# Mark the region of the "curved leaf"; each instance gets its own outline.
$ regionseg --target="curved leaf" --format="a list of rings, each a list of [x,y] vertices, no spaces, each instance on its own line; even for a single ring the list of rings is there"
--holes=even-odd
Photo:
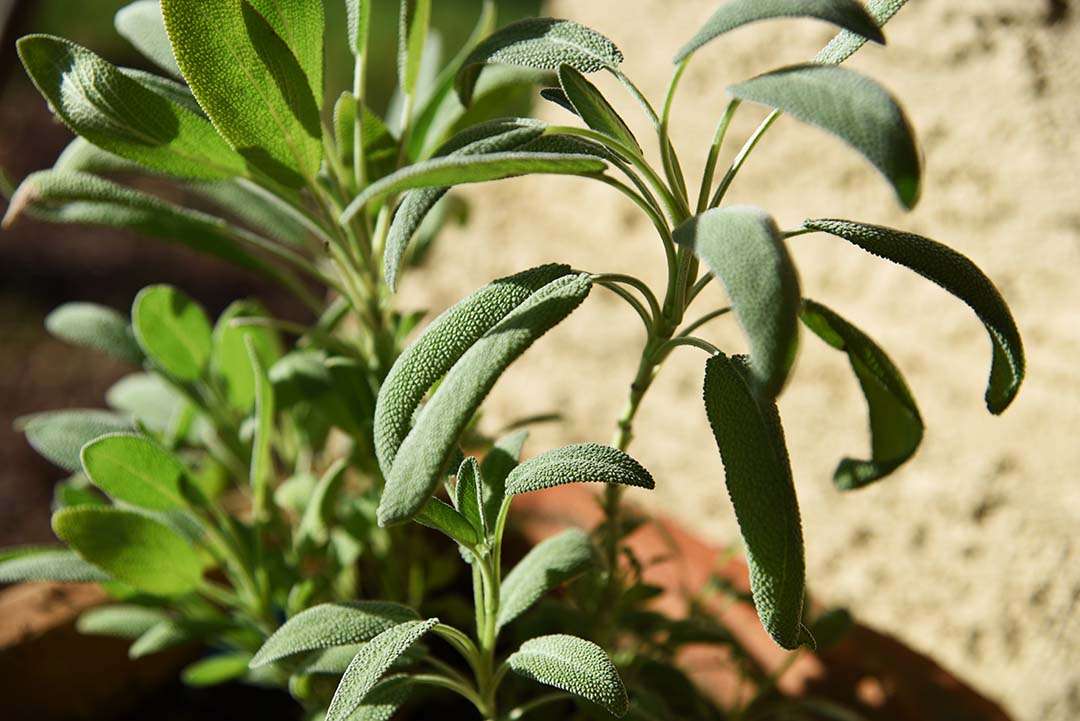
[[[30,35],[20,39],[17,44],[20,57],[29,75],[56,113],[74,132],[110,152],[162,172],[182,177],[204,179],[222,179],[246,174],[245,161],[219,137],[211,124],[183,104],[173,102],[85,48],[60,38],[44,35]]]
[[[835,135],[863,155],[892,185],[901,203],[908,209],[913,208],[920,197],[922,165],[911,124],[895,99],[876,82],[855,72],[831,65],[804,64],[782,68],[730,87],[729,92],[737,98],[775,108]]]
[[[831,23],[860,38],[864,42],[869,39],[884,45],[885,39],[877,23],[858,0],[730,0],[721,6],[690,41],[680,49],[674,60],[677,65],[701,47],[723,34],[748,24],[768,19],[801,17],[814,18]]]
[[[501,583],[497,630],[518,617],[550,591],[580,575],[593,565],[594,561],[592,544],[587,534],[579,529],[571,528],[543,541],[530,550]]]
[[[175,438],[196,441],[206,429],[205,418],[200,416],[192,404],[160,375],[155,373],[134,373],[122,378],[106,392],[106,401],[109,406],[130,416],[134,425],[160,434],[167,439]]]
[[[242,651],[216,654],[189,665],[182,670],[181,679],[185,685],[197,688],[209,687],[237,679],[245,676],[248,670],[248,663],[251,657],[250,653]]]
[[[509,473],[505,485],[505,493],[507,497],[571,483],[592,482],[612,483],[649,489],[654,488],[655,484],[649,472],[630,456],[613,447],[591,443],[585,443],[566,446],[543,453],[520,464]]]
[[[866,37],[844,30],[839,33],[819,52],[813,61],[824,64],[838,64],[843,62],[861,48],[866,43]],[[907,0],[869,0],[867,9],[877,25],[882,27],[906,4]]]
[[[832,347],[845,352],[859,381],[868,405],[872,440],[872,460],[843,459],[835,471],[834,482],[840,490],[849,490],[865,486],[888,475],[913,456],[922,439],[924,426],[915,401],[900,372],[880,347],[858,329],[826,307],[810,300],[804,300],[801,318],[805,325]]]
[[[330,526],[333,520],[335,504],[340,490],[344,482],[349,465],[348,460],[343,458],[331,465],[320,478],[309,498],[296,531],[296,543],[312,542],[320,545],[328,542],[330,538]]]
[[[987,329],[993,348],[993,359],[985,398],[990,413],[1000,414],[1012,403],[1024,378],[1026,363],[1022,340],[1010,310],[991,280],[968,258],[940,243],[921,236],[884,227],[844,220],[807,220],[803,225],[808,229],[827,233],[844,239],[873,254],[909,268],[955,296],[971,307]]]
[[[362,601],[350,603],[332,603],[322,604],[303,611],[291,618],[267,639],[251,661],[249,666],[256,668],[299,653],[369,641],[385,631],[405,622],[417,620],[418,616],[413,610],[395,603],[378,601]]]
[[[80,614],[76,624],[77,630],[82,634],[107,636],[132,640],[137,639],[159,623],[168,620],[168,615],[160,609],[137,605],[115,604],[97,608],[92,608]]]
[[[51,312],[45,319],[45,327],[54,336],[73,344],[95,349],[121,360],[137,365],[142,363],[143,355],[135,340],[128,322],[119,312],[107,307],[90,303],[73,302],[62,305]]]
[[[74,552],[66,549],[56,548],[24,547],[0,551],[0,583],[4,584],[37,581],[72,582],[102,582],[110,580],[109,575],[81,558]]]
[[[415,519],[418,523],[442,532],[466,548],[474,548],[481,539],[480,533],[472,523],[462,514],[449,505],[437,498],[430,498],[416,515]]]
[[[84,410],[69,410],[45,412],[22,417],[16,420],[16,429],[25,433],[28,443],[43,457],[68,471],[76,472],[81,469],[80,451],[85,444],[107,434],[131,430],[131,423],[123,416],[102,410],[88,409]]]
[[[806,637],[801,623],[805,584],[805,570],[801,524],[791,470],[778,412],[773,402],[759,398],[748,383],[745,360],[718,354],[709,359],[706,366],[704,396],[707,415],[723,461],[727,487],[746,548],[753,599],[763,625],[775,641],[784,648],[796,648]]]
[[[431,14],[431,0],[400,0],[398,43],[398,81],[403,94],[412,95],[416,92],[426,42],[430,26]]]
[[[362,704],[381,678],[390,668],[396,659],[438,623],[438,619],[431,619],[406,622],[390,628],[374,638],[357,653],[340,681],[326,714],[326,721],[344,721]]]
[[[186,469],[176,457],[147,437],[129,434],[109,434],[84,445],[81,453],[82,465],[90,481],[113,499],[150,510],[163,511],[188,508],[183,486]]]
[[[775,221],[762,210],[747,206],[734,206],[710,210],[689,220],[674,231],[674,241],[691,249],[724,284],[735,312],[749,340],[754,381],[758,390],[769,397],[776,397],[783,388],[796,355],[800,290],[799,279],[792,260]]]
[[[608,39],[595,31],[572,21],[547,18],[533,18],[512,23],[494,33],[479,44],[465,60],[455,82],[456,89],[463,105],[468,106],[471,102],[481,69],[488,64],[507,64],[542,70],[554,71],[564,64],[586,73],[595,72],[605,68],[617,68],[623,60],[622,52]]]
[[[195,381],[202,377],[207,369],[212,350],[212,330],[204,311],[188,296],[172,286],[158,285],[145,288],[138,293],[133,303],[132,321],[136,339],[148,358],[171,376],[184,381]]]
[[[220,634],[226,627],[227,622],[185,619],[176,619],[168,618],[150,628],[133,642],[128,651],[129,658],[137,659],[183,645],[209,638],[220,638]]]
[[[276,403],[273,386],[257,350],[253,338],[249,336],[244,341],[254,380],[254,417],[255,423],[253,435],[249,474],[249,479],[253,492],[255,506],[253,510],[261,522],[267,521],[261,515],[266,513],[265,503],[274,474],[273,459],[273,441]]]
[[[625,688],[616,668],[602,648],[591,642],[574,636],[558,634],[533,638],[522,644],[518,650],[507,659],[508,666],[517,674],[543,684],[555,687],[585,699],[600,706],[616,717],[621,717],[626,714],[629,704]]]
[[[173,55],[171,45],[164,24],[159,0],[138,0],[118,10],[115,16],[114,23],[118,33],[132,44],[141,54],[174,77],[183,78]]]
[[[324,0],[246,0],[261,16],[284,43],[306,76],[310,90],[320,109],[323,104],[324,39],[326,35]],[[252,40],[258,50],[264,50],[259,44],[253,31]]]
[[[505,369],[545,333],[560,322],[581,304],[590,292],[593,283],[587,274],[560,277],[542,287],[507,315],[462,354],[419,415],[416,424],[406,437],[393,460],[378,510],[379,524],[388,525],[401,522],[413,516],[424,506],[443,475],[445,465],[456,445],[458,438]]]
[[[138,513],[117,508],[81,506],[61,510],[53,515],[54,532],[83,558],[103,570],[115,579],[144,592],[166,596],[180,596],[195,590],[201,583],[203,565],[199,553],[187,540],[165,525]]]
[[[559,81],[565,97],[570,104],[572,109],[590,128],[614,138],[630,148],[640,150],[639,144],[627,125],[598,89],[579,71],[569,65],[562,65],[558,70]]]
[[[488,536],[488,523],[483,509],[484,483],[480,466],[475,457],[469,456],[462,462],[456,474],[456,481],[454,487],[454,506],[470,523],[478,532],[481,538]]]

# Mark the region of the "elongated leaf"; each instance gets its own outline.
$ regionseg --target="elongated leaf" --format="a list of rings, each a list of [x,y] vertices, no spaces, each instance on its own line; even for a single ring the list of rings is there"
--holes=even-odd
[[[373,687],[364,700],[349,717],[349,721],[389,721],[397,711],[410,697],[414,683],[410,677],[403,674],[386,677]]]
[[[417,522],[444,533],[461,545],[467,548],[473,548],[480,540],[480,533],[466,517],[449,505],[437,498],[431,498],[414,517]]]
[[[616,717],[621,717],[626,714],[629,704],[625,688],[616,668],[602,648],[591,642],[574,636],[558,634],[529,639],[507,659],[507,664],[517,674],[543,684],[555,687],[585,699],[600,706]]]
[[[160,3],[156,0],[137,0],[118,11],[115,17],[115,25],[119,34],[130,42],[140,53],[174,77],[183,78],[174,56],[161,13]]]
[[[327,469],[316,485],[308,501],[296,533],[298,543],[309,541],[321,545],[329,542],[329,532],[334,513],[334,506],[339,492],[344,482],[349,465],[347,459],[341,459]]]
[[[547,18],[535,18],[515,22],[499,30],[480,43],[465,60],[456,80],[456,89],[463,105],[468,106],[471,101],[481,69],[488,64],[508,64],[543,70],[556,71],[560,65],[569,65],[582,72],[591,73],[606,68],[617,68],[623,60],[622,52],[608,39],[595,31],[572,21]]]
[[[483,490],[483,480],[482,473],[475,457],[470,456],[463,461],[456,474],[456,483],[454,487],[454,504],[456,508],[470,523],[476,530],[481,538],[487,537],[488,525],[482,504]]]
[[[348,205],[340,220],[347,223],[368,204],[398,193],[416,188],[447,187],[465,184],[478,183],[532,174],[587,175],[601,172],[608,166],[601,160],[592,156],[537,152],[500,152],[474,156],[448,156],[418,163],[402,169],[368,186]]]
[[[124,377],[106,392],[106,401],[111,408],[129,415],[134,423],[167,438],[197,440],[206,429],[206,421],[188,400],[159,375],[155,373],[135,373]]]
[[[508,476],[519,463],[524,445],[529,435],[528,430],[520,430],[497,439],[493,446],[484,457],[480,469],[484,482],[482,489],[482,502],[485,518],[496,519],[505,498],[505,487]]]
[[[327,711],[326,721],[345,721],[363,702],[382,677],[399,657],[438,623],[438,619],[410,621],[390,628],[374,638],[360,650],[344,674]]]
[[[655,484],[648,471],[627,454],[613,447],[590,443],[567,446],[543,453],[520,464],[510,472],[506,480],[505,492],[508,497],[571,483],[588,482],[614,483],[624,485],[652,489]]]
[[[413,95],[416,91],[426,42],[430,26],[431,0],[400,0],[398,66],[399,85],[406,95]]]
[[[913,128],[898,103],[885,89],[869,78],[844,68],[828,65],[804,64],[784,68],[762,75],[729,88],[732,96],[775,108],[835,135],[864,156],[891,184],[904,208],[912,209],[920,197],[922,168]]]
[[[226,398],[231,406],[246,415],[254,406],[256,382],[246,344],[250,338],[261,365],[267,368],[273,365],[282,355],[281,339],[275,329],[266,326],[238,325],[233,322],[241,318],[265,318],[269,315],[260,303],[250,300],[241,300],[231,304],[220,316],[213,332],[213,344],[210,365],[213,376],[223,389]]]
[[[273,442],[276,407],[273,385],[261,360],[254,341],[250,336],[244,340],[254,380],[254,416],[256,422],[251,454],[250,483],[257,502],[268,497],[269,489],[273,479]],[[258,513],[263,513],[265,509],[257,506],[254,510]]]
[[[42,171],[28,176],[19,187],[3,221],[3,227],[9,227],[22,211],[27,211],[51,222],[95,225],[126,230],[187,246],[199,252],[213,255],[239,266],[273,278],[279,277],[276,271],[258,258],[243,250],[229,232],[227,224],[219,218],[171,204],[152,196],[86,173],[55,171]]]
[[[44,35],[31,35],[18,40],[19,55],[29,75],[56,113],[74,132],[108,151],[165,173],[189,178],[218,179],[243,175],[246,171],[245,162],[217,134],[211,124],[183,105],[172,102],[88,50],[63,39]]]
[[[245,676],[248,670],[248,663],[251,657],[250,653],[239,651],[230,653],[217,654],[198,661],[184,668],[181,674],[182,681],[189,686],[199,688],[209,687],[234,680]]]
[[[212,330],[204,311],[188,296],[172,286],[158,285],[145,288],[137,295],[133,304],[132,319],[136,339],[147,357],[168,374],[182,381],[195,381],[202,377],[207,369],[212,350]]]
[[[366,53],[368,44],[371,20],[372,4],[371,0],[346,0],[348,38],[350,51],[355,55],[362,56]]]
[[[205,198],[220,211],[219,215],[236,220],[265,237],[293,246],[302,246],[310,237],[310,230],[287,211],[275,204],[279,202],[277,198],[260,190],[252,190],[254,186],[233,181],[206,183],[193,183],[189,186],[192,191]]]
[[[86,560],[108,573],[111,577],[137,589],[157,595],[180,596],[195,590],[201,582],[202,562],[197,550],[185,539],[165,525],[138,513],[117,508],[81,506],[62,510],[53,516],[53,528],[56,534]]]
[[[92,609],[81,613],[76,624],[77,629],[81,634],[101,635],[132,640],[137,639],[159,623],[168,620],[168,615],[161,609],[137,605],[116,604]]]
[[[396,170],[399,151],[399,144],[383,120],[366,106],[362,105],[362,114],[360,120],[361,139],[364,149],[365,178],[368,183],[381,178]],[[347,92],[341,95],[335,106],[335,135],[338,148],[339,158],[344,168],[350,171],[354,171],[357,112],[357,102],[355,96]]]
[[[245,0],[220,0],[209,4],[200,0],[162,0],[161,7],[178,65],[198,100],[221,134],[250,163],[277,181],[295,188],[314,178],[319,169],[322,149],[318,99],[312,89],[321,94],[321,84],[311,82],[316,71],[313,34],[317,25],[321,47],[322,3],[305,0],[258,0],[253,4]],[[295,35],[274,31],[291,18],[298,18]],[[307,49],[300,61],[290,48],[289,42]],[[320,78],[322,57],[320,51],[317,58]]]
[[[501,628],[518,617],[551,590],[584,573],[594,562],[592,544],[587,534],[580,530],[571,528],[538,544],[518,563],[502,582],[497,627]]]
[[[796,355],[800,290],[798,275],[775,221],[762,210],[747,206],[734,206],[711,210],[688,221],[675,230],[674,238],[678,243],[689,247],[724,284],[735,312],[749,340],[754,380],[759,391],[770,397],[776,397],[783,388]]]
[[[678,64],[701,47],[727,32],[751,23],[769,19],[802,17],[813,18],[828,22],[839,27],[863,41],[870,40],[883,44],[885,39],[875,20],[858,0],[730,0],[721,6],[690,41],[682,47],[673,61]]]
[[[370,641],[380,634],[400,624],[417,620],[418,616],[413,610],[399,604],[380,601],[362,601],[349,603],[329,603],[316,606],[301,612],[291,618],[266,640],[249,664],[253,669],[299,653]]]
[[[900,372],[880,347],[858,329],[826,307],[813,301],[804,300],[801,318],[804,324],[831,346],[847,353],[853,370],[860,383],[868,405],[872,440],[872,460],[843,459],[835,471],[834,482],[841,491],[860,488],[887,476],[912,457],[921,442],[924,426],[915,401]]]
[[[109,575],[81,558],[74,552],[66,549],[42,547],[24,547],[0,551],[0,583],[5,584],[38,581],[73,582],[102,582],[110,579]]]
[[[763,625],[776,642],[784,648],[795,648],[805,638],[801,623],[805,583],[805,571],[801,525],[791,470],[779,417],[774,403],[758,397],[747,381],[747,369],[744,359],[717,354],[706,365],[704,396],[707,415],[723,461],[727,487],[746,548],[753,599]]]
[[[81,137],[75,137],[64,149],[54,164],[52,170],[65,173],[85,173],[97,175],[111,175],[125,173],[144,173],[148,171],[145,167],[107,151],[93,144]]]
[[[91,482],[113,499],[151,510],[160,511],[183,509],[188,506],[183,489],[185,467],[176,457],[147,437],[129,434],[110,434],[94,440],[83,447],[81,455],[83,467]]]
[[[993,349],[992,365],[985,399],[991,413],[1000,414],[1012,403],[1024,378],[1026,363],[1022,340],[1010,310],[991,280],[969,259],[945,245],[924,237],[884,227],[850,221],[821,219],[805,221],[806,228],[840,237],[873,254],[909,268],[960,299],[972,309],[983,323],[990,337]]]
[[[118,359],[137,365],[141,364],[143,355],[135,340],[128,322],[125,318],[113,309],[95,303],[66,303],[51,312],[45,319],[45,327],[53,335],[70,343],[98,350]]]
[[[65,410],[39,413],[17,419],[15,428],[24,432],[31,447],[45,458],[68,471],[75,472],[81,470],[80,451],[85,444],[107,434],[131,430],[131,425],[124,416],[102,410]]]
[[[425,328],[422,334],[404,350],[392,367],[380,389],[375,412],[374,436],[377,456],[384,475],[389,476],[398,450],[408,434],[421,401],[428,392],[476,342],[533,294],[549,283],[570,273],[569,265],[544,265],[510,276],[498,279],[473,293],[442,313]]]
[[[320,109],[323,104],[323,94],[324,38],[326,33],[324,0],[246,0],[261,16],[284,43],[301,68],[308,81],[309,88]],[[251,32],[252,42],[258,51],[270,51],[274,46],[262,47],[257,40],[258,33]]]
[[[187,109],[205,121],[209,120],[188,87],[182,83],[175,80],[137,69],[120,67],[120,72],[170,102]]]
[[[436,151],[435,157],[469,156],[514,150],[539,137],[543,134],[544,124],[526,119],[504,119],[486,123],[464,131],[448,141]],[[384,261],[384,273],[391,291],[396,289],[397,277],[404,259],[408,243],[419,230],[424,220],[439,201],[448,191],[450,187],[432,187],[413,190],[405,195],[395,214],[388,236]]]
[[[588,274],[564,276],[549,283],[531,295],[470,347],[454,365],[419,415],[415,426],[406,437],[393,460],[378,510],[379,524],[387,525],[401,522],[413,516],[424,506],[443,475],[444,467],[461,434],[486,396],[507,367],[545,333],[560,322],[581,304],[590,292],[592,284]]]
[[[218,621],[168,618],[153,626],[135,640],[128,650],[129,658],[136,659],[209,638],[220,637],[221,632],[227,627],[227,622]]]
[[[629,148],[640,150],[639,144],[627,125],[598,89],[580,71],[569,65],[562,65],[557,72],[561,87],[574,112],[591,128],[618,140]]]
[[[838,64],[843,62],[861,48],[866,43],[866,38],[848,30],[844,30],[839,33],[819,52],[813,61],[824,64]],[[867,9],[879,27],[883,27],[905,4],[908,0],[869,0]]]

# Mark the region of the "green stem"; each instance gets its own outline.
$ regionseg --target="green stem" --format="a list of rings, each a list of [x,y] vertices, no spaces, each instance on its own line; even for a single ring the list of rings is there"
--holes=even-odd
[[[765,133],[782,114],[780,110],[773,110],[762,122],[747,141],[737,155],[718,187],[709,204],[710,209],[718,206],[726,194],[731,184],[746,161]]]
[[[486,704],[475,689],[455,679],[436,674],[415,674],[409,676],[410,681],[417,684],[441,688],[455,692],[471,702],[481,714],[487,714]]]
[[[709,312],[686,326],[677,334],[677,337],[686,337],[699,328],[715,318],[719,317],[731,312],[732,307],[726,307]]]
[[[733,99],[729,103],[716,129],[707,160],[701,183],[697,207],[697,213],[702,213],[708,208],[707,203],[711,190],[720,151],[733,118],[741,103],[740,99]]]

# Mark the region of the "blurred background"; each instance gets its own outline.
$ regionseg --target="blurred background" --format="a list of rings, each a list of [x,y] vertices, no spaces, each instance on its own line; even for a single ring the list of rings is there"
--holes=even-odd
[[[807,217],[847,217],[909,229],[941,240],[971,257],[994,279],[1015,313],[1029,353],[1028,380],[1017,401],[1002,418],[988,415],[981,399],[991,352],[983,328],[969,310],[929,283],[826,236],[803,236],[791,241],[807,295],[832,306],[876,338],[904,371],[926,419],[927,437],[916,458],[885,482],[851,495],[835,493],[830,476],[839,457],[865,452],[868,443],[862,397],[843,356],[805,337],[795,377],[780,401],[804,517],[810,588],[821,602],[847,605],[859,618],[932,656],[1023,720],[1080,718],[1080,470],[1080,282],[1080,8],[1074,0],[912,0],[888,27],[888,48],[867,47],[850,65],[875,77],[902,99],[923,143],[928,171],[922,204],[911,214],[901,213],[886,185],[841,143],[785,117],[768,135],[732,190],[731,201],[761,204],[789,228]],[[36,456],[10,426],[17,415],[59,407],[96,406],[123,369],[93,355],[73,352],[43,332],[43,315],[64,301],[91,300],[126,309],[138,288],[153,282],[175,282],[216,312],[237,295],[258,295],[285,316],[297,311],[251,278],[208,260],[141,238],[26,222],[0,238],[0,545],[47,541],[51,484],[63,474]],[[661,283],[663,254],[647,222],[622,197],[595,183],[542,177],[468,188],[472,222],[443,235],[424,268],[406,277],[400,304],[437,311],[493,277],[554,259],[593,271],[631,272]],[[538,428],[530,447],[609,437],[641,348],[639,322],[624,304],[598,291],[589,304],[515,365],[487,403],[490,426],[557,409],[565,421]],[[701,357],[688,350],[668,363],[641,411],[634,452],[657,478],[657,491],[630,497],[725,545],[739,542],[719,463],[700,405]],[[28,31],[54,32],[91,47],[118,64],[139,65],[138,57],[112,30],[112,14],[123,0],[0,2],[0,19],[13,8],[0,48],[0,166],[14,179],[51,164],[68,139],[17,66],[12,39]],[[768,69],[810,57],[832,32],[812,22],[778,22],[734,33],[697,54],[675,102],[673,135],[689,178],[698,178],[727,85]],[[613,39],[628,55],[624,69],[647,94],[660,101],[676,50],[716,8],[717,0],[549,0],[542,10],[591,25]],[[437,22],[452,48],[471,25],[478,2],[437,2]],[[601,85],[640,137],[648,132],[633,101],[601,78]],[[707,335],[721,347],[738,348],[743,342],[734,323],[716,322]],[[765,113],[746,107],[731,132],[740,143]],[[503,19],[538,9],[532,1],[504,3]],[[714,283],[699,302],[702,310],[725,304]],[[537,109],[546,120],[570,122],[563,110],[549,105]],[[389,46],[395,35],[389,26],[376,35]]]

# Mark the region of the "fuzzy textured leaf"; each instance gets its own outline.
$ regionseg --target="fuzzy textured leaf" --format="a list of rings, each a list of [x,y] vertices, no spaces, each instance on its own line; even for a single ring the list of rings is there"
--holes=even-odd
[[[466,517],[449,505],[437,498],[430,498],[416,515],[415,519],[418,523],[442,532],[466,548],[473,548],[480,540],[480,533],[476,528]]]
[[[523,643],[517,651],[508,658],[507,664],[517,674],[540,683],[558,688],[585,699],[600,706],[616,717],[621,717],[626,714],[629,704],[625,688],[616,668],[602,648],[589,641],[571,635],[557,634],[534,638]]]
[[[834,482],[839,489],[848,490],[864,487],[890,474],[913,456],[922,439],[924,426],[915,401],[902,375],[885,352],[860,330],[826,307],[811,300],[804,300],[801,318],[804,324],[831,346],[846,353],[867,401],[872,439],[872,460],[843,459],[834,473]]]
[[[806,64],[778,69],[731,87],[728,91],[735,97],[781,110],[802,121],[820,128],[838,137],[864,156],[891,184],[903,206],[909,210],[917,204],[921,191],[922,166],[913,128],[901,107],[891,94],[870,78],[837,66]]]
[[[475,457],[470,456],[464,460],[457,471],[454,489],[454,506],[470,523],[477,531],[481,538],[486,537],[488,530],[488,526],[482,503],[483,493],[483,476],[478,462]]]
[[[394,626],[375,637],[358,652],[343,676],[327,711],[326,721],[345,721],[360,706],[382,677],[399,657],[438,623],[438,619],[411,621]]]
[[[482,489],[482,503],[485,517],[492,519],[497,518],[505,496],[505,487],[508,476],[519,463],[524,445],[529,435],[528,430],[520,430],[497,439],[493,446],[484,457],[479,468],[484,481]]]
[[[106,572],[113,578],[135,588],[155,595],[180,596],[195,590],[201,582],[203,564],[198,552],[187,540],[165,525],[138,513],[117,508],[80,506],[61,510],[53,516],[53,531],[83,558]]]
[[[256,668],[299,653],[370,641],[380,634],[400,624],[417,620],[418,616],[413,610],[395,603],[379,601],[362,601],[350,603],[329,603],[316,606],[301,612],[291,618],[269,637],[250,662],[251,667]]]
[[[505,493],[507,497],[571,483],[590,482],[610,483],[652,489],[655,485],[650,473],[630,456],[614,447],[591,443],[571,445],[545,452],[520,464],[509,473],[505,485]]]
[[[159,0],[138,0],[118,10],[113,22],[119,34],[127,40],[145,57],[175,78],[183,78],[173,54],[170,41],[165,27]]]
[[[542,70],[555,71],[562,65],[569,65],[584,73],[591,73],[607,68],[617,68],[623,60],[622,52],[608,39],[595,31],[572,21],[547,18],[534,18],[515,22],[497,31],[481,42],[465,60],[456,80],[456,89],[463,105],[468,106],[471,102],[481,69],[488,64],[507,64]]]
[[[51,312],[45,319],[45,327],[54,336],[73,344],[95,349],[115,358],[137,365],[142,363],[143,355],[135,340],[128,322],[123,316],[111,308],[91,303],[72,302],[62,305]]]
[[[209,321],[201,307],[187,295],[172,286],[157,285],[145,288],[138,293],[133,303],[132,321],[136,339],[147,357],[168,374],[182,381],[195,381],[202,377],[207,369],[212,350],[212,331]]]
[[[75,552],[60,548],[36,547],[26,547],[0,550],[0,583],[5,584],[38,581],[73,582],[102,582],[110,579],[109,575],[81,558]]]
[[[880,28],[864,6],[856,0],[729,0],[718,9],[692,39],[682,47],[673,61],[678,64],[701,47],[722,35],[750,23],[777,18],[814,18],[828,22],[865,41],[870,40],[884,44],[885,40]]]
[[[844,220],[822,219],[805,221],[804,226],[808,229],[827,233],[844,239],[872,254],[911,269],[961,300],[973,310],[985,326],[993,347],[992,365],[985,399],[991,413],[1000,414],[1012,403],[1024,378],[1026,363],[1022,340],[1009,308],[993,283],[970,259],[942,244],[925,237],[884,227]]]
[[[425,44],[429,31],[431,15],[431,0],[400,0],[398,43],[398,68],[399,84],[405,95],[413,95],[417,89],[417,84],[420,74]]]
[[[558,70],[559,82],[566,98],[570,103],[574,111],[590,128],[614,138],[629,148],[640,150],[639,144],[627,125],[598,89],[580,71],[569,65],[562,65]]]
[[[28,443],[43,457],[68,471],[76,472],[81,469],[80,451],[85,444],[107,434],[131,430],[131,424],[125,417],[114,413],[93,409],[81,410],[66,410],[45,412],[19,418],[16,422],[16,429],[25,433]]]
[[[29,75],[56,113],[72,131],[107,151],[165,173],[187,178],[220,179],[243,175],[246,171],[244,160],[219,137],[211,124],[183,104],[175,102],[107,62],[89,50],[63,39],[45,35],[31,35],[18,40],[19,55]]]
[[[798,341],[798,316],[801,291],[796,269],[775,221],[761,209],[747,206],[733,206],[710,210],[689,220],[674,231],[676,242],[691,249],[723,283],[739,321],[749,339],[751,363],[756,388],[768,397],[776,397],[784,386],[795,358]]]
[[[838,64],[843,62],[860,49],[866,42],[866,38],[858,34],[845,30],[839,33],[819,52],[813,61],[824,64]],[[879,27],[883,27],[905,4],[908,0],[869,0],[867,9]]]
[[[400,674],[385,678],[375,685],[355,711],[348,717],[348,721],[389,721],[401,706],[410,698],[413,686],[413,682],[408,675]]]
[[[787,649],[796,648],[805,637],[801,622],[805,583],[805,566],[800,516],[784,437],[775,403],[758,397],[747,381],[748,370],[744,359],[717,354],[706,363],[704,398],[707,415],[723,461],[727,487],[746,548],[753,599],[763,626],[778,644]]]
[[[360,56],[366,53],[371,22],[372,0],[346,0],[348,38],[350,51],[355,55]]]
[[[378,511],[379,524],[388,525],[401,522],[415,515],[427,501],[443,475],[444,467],[456,445],[458,438],[505,369],[543,335],[575,310],[589,294],[592,284],[588,274],[565,275],[542,287],[515,308],[471,346],[453,366],[420,414],[414,427],[405,438],[393,459]],[[436,363],[447,360],[446,352],[436,355]]]
[[[91,609],[81,613],[76,623],[77,630],[83,634],[100,635],[131,640],[137,639],[153,627],[169,618],[161,609],[137,605],[115,604]]]
[[[514,568],[501,583],[497,629],[501,628],[518,617],[551,590],[579,576],[591,567],[594,561],[592,544],[587,534],[579,529],[571,528],[536,545]]]
[[[84,470],[91,482],[113,499],[150,510],[161,511],[184,509],[187,505],[182,487],[186,470],[182,463],[169,452],[147,437],[130,434],[110,434],[94,440],[83,447],[81,457]]]

